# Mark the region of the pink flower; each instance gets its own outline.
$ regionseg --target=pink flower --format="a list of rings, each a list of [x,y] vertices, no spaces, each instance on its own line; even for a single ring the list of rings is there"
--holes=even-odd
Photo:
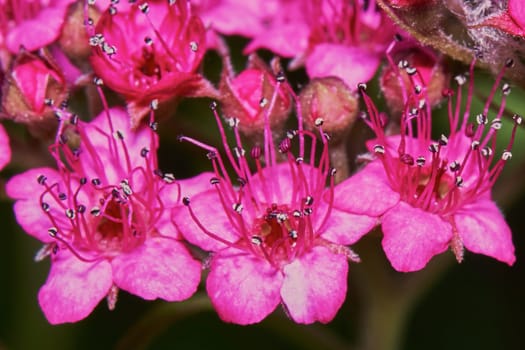
[[[4,168],[11,158],[11,148],[10,148],[8,135],[6,131],[2,125],[0,123],[0,170]]]
[[[508,0],[507,9],[491,17],[486,19],[480,26],[492,26],[512,35],[524,37],[525,35],[525,2],[522,0]]]
[[[213,107],[228,159],[238,178],[236,184],[229,176],[218,150],[187,137],[180,137],[207,150],[216,174],[209,179],[212,187],[207,191],[183,200],[188,209],[175,208],[174,218],[182,234],[192,243],[212,253],[206,287],[210,298],[220,317],[225,321],[244,325],[260,322],[281,303],[295,322],[308,324],[317,321],[325,323],[331,321],[346,298],[348,259],[357,261],[357,257],[346,245],[354,243],[377,223],[374,218],[343,213],[331,207],[334,197],[333,169],[329,165],[327,140],[323,137],[319,163],[315,162],[316,151],[315,134],[301,129],[290,133],[278,146],[279,155],[274,147],[268,117],[273,107],[271,102],[267,110],[263,145],[253,147],[246,157],[240,138],[237,119],[229,120],[235,134],[236,144],[232,152],[226,143],[225,134],[220,124],[219,116]],[[290,150],[292,139],[299,138],[299,157],[295,158]],[[311,152],[306,158],[307,139],[311,139]],[[253,164],[255,171],[251,170],[249,163]],[[331,187],[325,188],[327,180]]]
[[[31,51],[41,48],[52,43],[59,37],[65,17],[68,6],[76,0],[0,0],[0,4],[2,8],[0,15],[0,28],[5,33],[5,40],[6,46],[11,53],[17,53],[21,47]]]
[[[352,89],[356,89],[357,83],[370,80],[376,71],[387,44],[391,41],[394,33],[393,26],[387,17],[377,9],[375,1],[317,0],[287,0],[264,2],[264,10],[257,9],[255,5],[248,8],[244,1],[213,1],[209,11],[213,13],[210,25],[216,30],[227,34],[234,33],[253,38],[245,51],[252,52],[260,48],[268,49],[280,56],[294,58],[293,67],[305,64],[309,78],[333,76],[339,77]],[[256,20],[252,26],[243,24],[248,20]],[[227,27],[223,23],[233,17],[237,18],[229,22]],[[204,17],[208,17],[205,10],[201,10]]]
[[[179,188],[172,176],[158,171],[156,154],[159,139],[148,127],[131,133],[128,114],[120,109],[108,109],[90,123],[84,123],[75,116],[59,110],[63,122],[55,144],[49,147],[59,169],[45,168],[32,169],[12,178],[6,185],[7,194],[16,201],[14,208],[17,220],[27,233],[46,243],[35,259],[40,260],[50,254],[52,263],[50,273],[38,296],[40,305],[50,323],[76,322],[88,316],[103,297],[108,296],[109,307],[114,308],[118,289],[122,289],[147,300],[158,298],[173,301],[186,299],[194,293],[199,282],[201,265],[190,254],[181,242],[170,218],[171,209],[178,204]]]
[[[406,89],[407,101],[418,96],[421,104],[415,109],[407,104],[401,122],[401,135],[387,136],[384,131],[385,121],[364,91],[362,92],[370,118],[367,122],[376,134],[376,138],[367,144],[377,158],[357,174],[340,184],[339,188],[341,192],[334,202],[334,207],[353,213],[375,216],[380,218],[384,235],[382,243],[385,252],[395,270],[407,272],[422,269],[433,256],[451,248],[460,262],[463,258],[463,249],[489,256],[512,265],[515,258],[510,230],[497,206],[491,198],[490,191],[507,160],[513,156],[510,152],[517,126],[523,120],[516,115],[512,137],[503,153],[496,153],[495,146],[507,95],[510,91],[508,84],[503,84],[501,106],[496,116],[489,121],[488,112],[505,69],[499,75],[482,112],[476,116],[475,123],[468,123],[473,92],[473,68],[472,64],[467,99],[464,113],[460,111],[462,90],[458,89],[456,107],[452,102],[453,93],[450,89],[443,92],[448,101],[450,132],[448,136],[443,135],[436,141],[432,141],[432,119],[430,107],[426,101],[426,87],[413,85]],[[401,65],[410,76],[419,74],[414,67]],[[463,75],[455,78],[460,86],[467,81]]]
[[[132,126],[136,127],[140,121],[149,111],[149,103],[156,98],[160,102],[166,101],[174,97],[187,96],[204,96],[213,95],[215,89],[197,71],[206,50],[205,39],[205,30],[201,20],[192,14],[188,1],[169,2],[162,0],[156,0],[148,2],[142,1],[124,8],[112,6],[103,14],[96,26],[90,40],[95,49],[90,59],[95,73],[112,89],[122,94],[127,100],[132,119]]]

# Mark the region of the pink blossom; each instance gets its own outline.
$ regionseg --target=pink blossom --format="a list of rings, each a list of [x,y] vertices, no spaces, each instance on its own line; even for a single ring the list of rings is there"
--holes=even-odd
[[[385,252],[395,270],[407,272],[422,269],[433,256],[451,248],[458,260],[462,262],[464,249],[489,256],[511,265],[515,262],[514,248],[510,230],[497,206],[491,198],[490,191],[508,159],[512,156],[510,151],[517,127],[522,121],[521,117],[515,116],[515,123],[509,143],[502,153],[497,153],[495,149],[498,131],[501,127],[506,98],[511,88],[503,83],[501,106],[495,117],[489,120],[489,107],[494,98],[505,69],[499,75],[482,112],[476,116],[474,123],[469,123],[474,82],[472,64],[465,111],[461,112],[462,89],[458,88],[456,106],[452,103],[453,90],[444,90],[444,96],[448,99],[449,135],[443,135],[436,141],[432,141],[432,119],[431,110],[426,100],[427,87],[414,85],[406,89],[407,101],[416,98],[421,102],[416,108],[407,103],[401,121],[401,135],[387,136],[384,131],[385,116],[379,113],[363,89],[362,94],[368,109],[369,118],[367,122],[376,134],[376,139],[369,141],[367,146],[377,157],[361,171],[341,184],[338,188],[341,192],[335,201],[335,207],[353,213],[380,217],[384,236],[382,243]],[[411,77],[419,74],[414,67],[401,65]],[[459,85],[464,85],[467,77],[460,75],[455,78]]]
[[[1,0],[0,3],[2,10],[0,14],[0,28],[5,34],[5,44],[11,53],[18,53],[21,46],[30,51],[41,48],[52,43],[59,37],[65,17],[68,6],[76,0]]]
[[[394,33],[393,26],[387,17],[377,9],[375,1],[317,0],[284,0],[259,3],[264,9],[259,9],[254,5],[249,7],[242,1],[231,1],[213,1],[209,11],[215,16],[209,16],[205,10],[201,10],[202,16],[211,18],[211,26],[216,30],[227,34],[234,33],[253,38],[244,52],[251,52],[261,48],[268,49],[283,57],[295,58],[290,66],[295,67],[304,64],[310,78],[333,76],[339,77],[352,89],[356,89],[357,83],[370,80],[376,71],[387,44],[391,41]],[[228,22],[228,27],[222,24],[233,17],[237,19]],[[255,23],[248,25],[243,24],[249,19]]]
[[[4,168],[11,158],[11,150],[9,142],[9,138],[7,133],[3,126],[0,123],[0,170]]]
[[[155,0],[148,2],[143,1],[129,5],[110,6],[104,13],[98,22],[90,39],[94,49],[90,60],[95,72],[107,86],[123,95],[128,102],[128,109],[131,114],[133,127],[137,126],[140,121],[149,111],[149,103],[155,99],[162,102],[178,96],[204,96],[213,95],[214,89],[197,71],[206,50],[205,40],[206,34],[201,19],[192,14],[188,1],[169,2],[162,0]]]
[[[122,289],[147,300],[161,298],[170,301],[187,299],[195,292],[200,278],[200,263],[194,260],[183,244],[170,219],[171,209],[178,204],[179,188],[172,175],[159,172],[156,155],[159,139],[151,129],[143,128],[134,132],[130,132],[129,117],[122,109],[108,109],[88,124],[59,109],[62,122],[56,143],[50,147],[51,154],[56,159],[58,169],[46,168],[32,169],[12,178],[6,185],[7,194],[16,201],[14,208],[17,220],[27,233],[44,242],[44,248],[37,254],[36,261],[51,255],[51,269],[47,280],[40,290],[38,298],[41,308],[51,324],[75,322],[88,316],[103,297],[107,296],[109,307],[114,308],[118,289]],[[187,191],[193,191],[191,182]]]
[[[174,218],[182,234],[192,243],[212,253],[206,287],[210,298],[220,317],[225,321],[244,325],[260,322],[281,303],[291,318],[298,323],[330,322],[346,298],[348,259],[357,261],[357,257],[346,245],[354,243],[376,224],[376,219],[363,215],[350,215],[332,208],[335,195],[333,177],[335,170],[329,166],[327,139],[323,137],[320,155],[316,153],[315,134],[302,129],[302,121],[299,130],[290,132],[276,150],[269,124],[269,115],[278,92],[276,91],[267,108],[263,145],[255,146],[246,154],[241,142],[237,119],[228,120],[235,134],[236,144],[232,151],[226,143],[225,134],[216,111],[213,107],[223,141],[227,158],[235,172],[236,182],[229,176],[218,150],[188,137],[180,137],[207,150],[215,172],[209,180],[212,186],[209,190],[183,200],[188,209],[178,208],[174,209]],[[290,152],[293,139],[299,139],[299,154],[297,158]],[[304,152],[310,139],[310,152]],[[316,165],[316,155],[320,157]],[[277,89],[282,88],[279,82]]]
[[[509,0],[507,5],[507,9],[491,17],[486,19],[480,26],[491,26],[499,29],[510,34],[523,37],[525,34],[525,3],[521,0]]]

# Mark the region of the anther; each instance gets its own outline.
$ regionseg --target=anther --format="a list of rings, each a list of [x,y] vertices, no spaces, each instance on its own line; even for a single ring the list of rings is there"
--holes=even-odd
[[[362,92],[366,91],[367,87],[367,84],[365,83],[359,83],[357,86],[358,90]]]
[[[210,180],[210,184],[213,185],[219,184],[220,183],[220,179],[216,177],[212,177]]]
[[[67,199],[67,195],[64,193],[59,193],[58,196],[59,199],[63,201]]]
[[[400,60],[398,63],[398,67],[403,69],[408,67],[409,65],[408,61],[406,60]]]
[[[266,107],[269,101],[267,100],[269,99],[267,99],[263,97],[264,98],[261,98],[259,102],[259,106],[262,108]]]
[[[123,140],[124,138],[124,136],[122,132],[118,130],[115,133],[115,135],[118,139]]]
[[[307,209],[306,207],[303,211],[304,215],[307,216],[311,215],[313,211],[313,209],[309,207]]]
[[[289,236],[292,240],[296,240],[298,237],[298,232],[295,230],[290,230],[288,234]]]
[[[310,206],[313,204],[314,200],[314,198],[313,197],[309,195],[310,196],[305,197],[304,201],[305,205]]]
[[[150,109],[153,110],[157,110],[159,105],[159,100],[157,99],[153,99],[150,103]]]
[[[101,183],[100,179],[96,178],[93,178],[91,181],[91,183],[95,186],[99,186]]]
[[[150,129],[156,132],[158,129],[158,122],[154,121],[152,122],[150,122],[149,125]]]
[[[46,212],[49,212],[50,208],[49,204],[45,202],[42,202],[41,205],[42,210]]]
[[[521,125],[523,121],[523,118],[520,116],[516,114],[514,114],[512,118],[517,125]]]
[[[245,153],[245,150],[242,148],[236,147],[236,145],[233,149],[236,156],[238,158],[244,157]]]
[[[480,142],[477,140],[473,140],[475,141],[472,141],[471,145],[471,149],[473,150],[477,150],[479,148]]]
[[[497,119],[492,120],[491,124],[491,128],[495,130],[497,130],[501,129],[502,125],[502,123],[501,119],[497,118]]]
[[[73,209],[69,208],[67,209],[66,209],[65,213],[68,218],[72,220],[73,218],[74,220],[75,215],[75,211]]]
[[[44,185],[47,179],[48,178],[44,175],[39,175],[37,178],[37,180],[38,184],[43,185]]]
[[[238,177],[237,180],[240,186],[242,187],[246,185],[247,181],[247,180],[241,177]]]
[[[428,147],[430,148],[428,148],[431,153],[437,153],[439,150],[439,144],[435,143],[433,143]]]
[[[294,210],[292,214],[295,218],[300,218],[302,215],[301,211],[297,210]]]
[[[216,101],[212,101],[209,105],[209,108],[213,111],[217,109],[217,103]]]
[[[240,120],[237,118],[231,117],[233,118],[228,118],[226,121],[228,125],[230,128],[234,128],[238,127]]]
[[[478,114],[477,116],[476,114],[476,121],[479,125],[486,124],[487,124],[488,120],[486,116],[482,114]]]
[[[288,130],[286,133],[286,137],[290,139],[293,139],[297,134],[297,130]]]
[[[109,6],[109,11],[110,15],[114,15],[117,14],[117,8],[113,6]]]
[[[262,238],[258,236],[252,236],[251,239],[251,243],[257,246],[260,246],[263,242]]]
[[[458,161],[454,161],[449,165],[449,169],[454,172],[458,171],[460,168],[460,163]]]
[[[335,176],[336,172],[337,174],[337,169],[335,168],[331,168],[329,173],[331,177]]]
[[[78,123],[78,119],[79,119],[77,115],[76,114],[72,114],[69,121],[71,125],[77,125]]]
[[[467,78],[463,75],[458,75],[453,79],[455,79],[458,85],[461,86],[465,84],[467,80]]]
[[[444,146],[446,146],[448,143],[448,138],[443,134],[442,133],[438,141],[439,145]]]
[[[183,205],[188,206],[189,206],[190,202],[190,198],[188,197],[183,197],[182,201]]]
[[[399,159],[400,159],[401,162],[410,166],[414,165],[414,159],[410,154],[404,153],[406,154],[402,154]]]
[[[148,3],[143,3],[138,6],[138,7],[141,12],[145,14],[147,14],[149,11],[149,7]]]
[[[233,210],[239,214],[241,214],[243,210],[243,206],[242,203],[234,203],[232,206]]]
[[[198,51],[198,47],[199,47],[197,42],[193,41],[192,40],[189,44],[190,48],[190,50],[194,52]]]
[[[206,156],[209,160],[213,160],[217,158],[217,153],[215,151],[211,151],[207,153]]]
[[[120,182],[120,186],[124,193],[129,196],[133,194],[133,192],[129,183],[127,179],[125,179]]]
[[[505,161],[510,160],[512,157],[512,153],[509,151],[504,151],[502,154],[501,159]]]
[[[512,58],[508,58],[507,60],[506,58],[505,65],[508,69],[509,68],[513,67],[514,63],[514,60]]]
[[[383,154],[385,153],[385,149],[384,146],[380,145],[375,145],[373,148],[374,153],[379,154]]]
[[[455,179],[455,184],[457,187],[461,187],[463,185],[463,181],[464,181],[462,177],[461,176],[457,176]]]
[[[53,99],[49,98],[47,98],[44,100],[44,104],[47,106],[53,106],[54,102]]]
[[[286,79],[285,75],[283,71],[279,71],[276,76],[277,83],[278,82],[283,83]]]
[[[145,44],[147,45],[151,45],[153,43],[153,39],[151,37],[147,36],[144,39]]]
[[[98,77],[94,77],[93,79],[93,83],[98,86],[102,86],[104,83],[102,79]]]
[[[53,238],[57,236],[58,230],[54,227],[52,227],[48,229],[48,233],[52,238],[53,236]]]
[[[493,151],[490,147],[485,147],[481,150],[481,153],[484,157],[488,157],[492,155]]]
[[[175,176],[171,173],[165,173],[163,177],[163,181],[169,184],[174,183],[176,179],[175,180]]]
[[[415,74],[416,74],[417,70],[415,67],[408,67],[407,66],[406,71],[409,76],[411,76]]]
[[[321,118],[316,118],[314,122],[315,126],[318,127],[322,126],[324,122],[325,121]]]
[[[77,211],[79,214],[83,214],[86,210],[86,206],[85,206],[81,204],[77,206]]]
[[[426,159],[422,156],[421,156],[416,159],[416,164],[421,167],[425,165]]]
[[[149,149],[145,147],[143,148],[142,148],[140,153],[141,157],[145,157],[143,158],[147,157],[148,153],[149,153]]]
[[[502,91],[503,95],[509,95],[511,91],[511,88],[509,84],[505,83],[504,83],[502,87]]]
[[[302,164],[304,162],[304,158],[302,157],[297,157],[295,160],[296,164]]]

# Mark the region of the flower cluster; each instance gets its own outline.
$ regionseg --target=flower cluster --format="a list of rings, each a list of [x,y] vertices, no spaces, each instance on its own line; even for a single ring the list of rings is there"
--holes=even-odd
[[[423,269],[433,256],[450,249],[460,263],[467,249],[512,265],[515,260],[511,231],[490,193],[511,154],[521,116],[513,115],[514,124],[504,150],[498,147],[510,85],[502,81],[514,63],[509,59],[501,69],[480,113],[475,110],[474,60],[467,75],[456,75],[457,90],[450,89],[448,69],[441,54],[420,44],[393,23],[373,0],[271,0],[263,4],[233,0],[179,1],[54,1],[7,1],[0,22],[1,95],[2,117],[24,125],[49,162],[25,165],[23,151],[16,156],[21,173],[10,178],[4,188],[14,203],[14,213],[21,228],[44,244],[34,260],[51,259],[50,274],[38,294],[39,304],[51,324],[79,321],[88,316],[104,297],[114,310],[120,289],[147,300],[183,301],[198,290],[204,268],[205,289],[221,320],[243,325],[261,322],[281,304],[289,317],[296,323],[331,322],[346,299],[349,264],[362,263],[357,248],[351,247],[376,227],[381,227],[383,250],[395,271],[411,272]],[[161,134],[162,117],[170,117],[183,97],[213,97],[210,107],[222,147],[187,132],[177,140],[204,151],[212,170],[181,180],[159,168],[159,139],[173,137],[174,129]],[[493,26],[517,36],[521,35],[521,5],[511,0],[506,8],[480,25]],[[353,162],[346,149],[359,146],[348,136],[354,123],[365,123],[376,136],[365,143],[369,152],[358,158],[367,164],[351,174]],[[249,37],[244,53],[247,67],[236,73],[225,36],[235,34]],[[306,84],[296,86],[288,80],[278,57],[267,63],[253,52],[264,48],[288,60],[288,69],[304,69]],[[223,67],[218,83],[208,80],[205,68],[207,51],[216,49]],[[389,112],[380,112],[364,84],[373,78],[382,62],[377,93],[383,93]],[[0,125],[0,169],[10,161],[11,151],[6,131]],[[441,103],[448,117],[449,131],[437,137],[435,107]],[[431,1],[388,1],[395,8],[431,6]],[[184,163],[169,166],[191,172]],[[196,134],[207,125],[192,125]],[[19,132],[13,132],[14,141],[20,142]],[[297,122],[287,120],[294,113]]]

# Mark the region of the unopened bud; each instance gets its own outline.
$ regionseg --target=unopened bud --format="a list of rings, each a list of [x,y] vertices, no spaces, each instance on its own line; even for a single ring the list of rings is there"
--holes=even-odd
[[[357,97],[346,85],[341,79],[334,77],[314,78],[301,92],[299,98],[305,123],[309,128],[314,129],[322,125],[323,131],[330,133],[334,136],[344,133],[350,129],[357,117],[358,107],[358,102]]]
[[[221,99],[224,114],[228,117],[235,118],[239,121],[238,125],[240,130],[246,134],[261,133],[265,126],[266,113],[269,113],[268,118],[271,129],[282,128],[289,114],[291,106],[291,98],[286,89],[278,84],[276,78],[267,65],[256,56],[250,56],[248,67],[235,77],[229,69],[229,65],[225,65],[226,67],[221,79],[220,87]],[[277,96],[273,105],[271,105],[272,97],[277,92]]]
[[[53,106],[59,106],[67,97],[65,78],[47,51],[41,50],[40,56],[23,51],[15,58],[11,70],[6,73],[2,88],[2,109],[5,117],[16,122],[28,124],[31,131],[39,134],[51,131],[56,122]]]

